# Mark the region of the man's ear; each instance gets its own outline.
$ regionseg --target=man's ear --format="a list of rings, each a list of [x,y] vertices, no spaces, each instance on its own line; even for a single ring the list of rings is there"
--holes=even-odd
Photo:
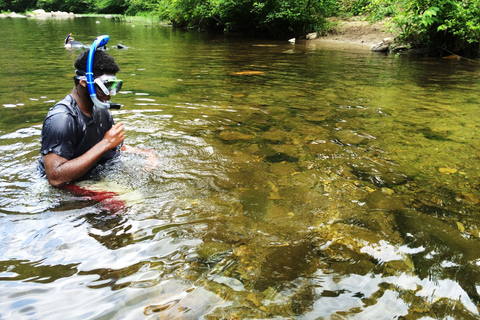
[[[83,87],[86,88],[87,86],[87,81],[85,80],[79,80],[79,84]]]

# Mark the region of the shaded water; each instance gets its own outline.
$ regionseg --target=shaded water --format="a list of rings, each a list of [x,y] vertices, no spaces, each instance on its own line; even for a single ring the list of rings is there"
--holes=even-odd
[[[465,62],[375,54],[364,48],[316,42],[289,43],[234,39],[158,27],[147,27],[98,18],[79,18],[70,20],[1,19],[0,26],[3,47],[0,53],[0,243],[0,319],[55,319],[223,319],[248,318],[307,319],[478,318],[480,274],[479,165],[480,148],[476,118],[480,83],[479,65]],[[73,62],[79,51],[66,51],[62,41],[70,31],[76,40],[89,44],[97,35],[110,34],[109,52],[119,63],[125,90],[113,100],[125,105],[113,113],[115,121],[125,121],[128,145],[154,149],[160,160],[155,170],[143,170],[144,158],[127,154],[101,170],[101,180],[83,182],[87,188],[117,193],[123,209],[54,188],[35,175],[42,122],[49,108],[72,89]],[[126,50],[115,49],[117,42],[130,47]]]

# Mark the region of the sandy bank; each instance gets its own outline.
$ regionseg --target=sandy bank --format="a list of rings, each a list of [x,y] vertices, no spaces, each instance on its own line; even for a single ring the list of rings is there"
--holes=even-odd
[[[334,18],[328,19],[335,24],[334,30],[330,33],[328,35],[319,37],[314,41],[330,41],[362,45],[370,47],[377,44],[386,38],[390,38],[394,39],[398,33],[392,33],[386,25],[387,21],[372,23],[368,21],[358,20],[353,19],[349,20]]]

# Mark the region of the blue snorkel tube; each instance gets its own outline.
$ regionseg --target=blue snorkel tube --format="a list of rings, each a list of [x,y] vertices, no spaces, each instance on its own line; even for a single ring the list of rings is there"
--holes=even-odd
[[[93,60],[96,49],[99,47],[105,46],[109,40],[109,35],[103,35],[96,38],[92,44],[88,55],[86,75],[88,88],[90,95],[91,99],[95,106],[100,107],[98,108],[106,109],[110,108],[110,103],[106,103],[102,102],[98,99],[96,94],[95,85],[92,68],[93,68]]]

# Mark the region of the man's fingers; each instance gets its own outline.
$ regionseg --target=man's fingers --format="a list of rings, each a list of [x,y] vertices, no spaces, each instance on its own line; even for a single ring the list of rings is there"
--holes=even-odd
[[[115,131],[123,131],[124,129],[124,122],[120,122],[116,124],[111,128],[114,128]]]

